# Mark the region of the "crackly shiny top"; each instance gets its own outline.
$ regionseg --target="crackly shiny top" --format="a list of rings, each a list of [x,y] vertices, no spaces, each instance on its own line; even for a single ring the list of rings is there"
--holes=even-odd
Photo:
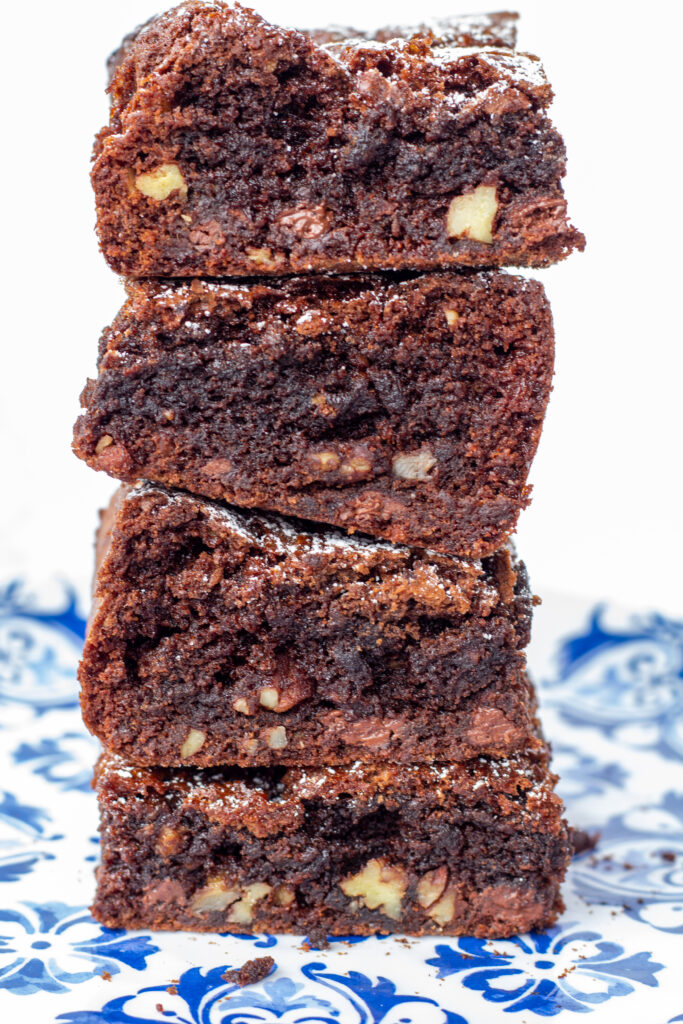
[[[408,28],[392,28],[364,34],[344,29],[304,32],[272,25],[252,10],[234,2],[218,0],[189,0],[153,19],[126,37],[108,62],[112,105],[112,128],[115,132],[125,112],[135,115],[137,90],[155,88],[159,77],[181,67],[194,67],[205,59],[215,60],[220,53],[222,41],[236,36],[249,40],[256,59],[266,52],[276,71],[278,52],[289,44],[300,52],[301,59],[315,67],[323,77],[344,80],[360,96],[371,98],[378,89],[396,91],[395,101],[404,106],[412,95],[414,102],[445,105],[465,112],[474,107],[501,114],[510,104],[530,103],[548,106],[553,95],[538,57],[515,50],[515,15],[504,13],[432,21]]]

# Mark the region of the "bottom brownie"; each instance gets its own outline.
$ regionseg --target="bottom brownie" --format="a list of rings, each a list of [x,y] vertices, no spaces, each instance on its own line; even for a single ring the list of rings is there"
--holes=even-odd
[[[133,768],[115,755],[104,755],[96,768],[95,783],[101,808],[102,858],[93,913],[105,926],[231,932],[283,932],[349,934],[400,932],[416,935],[436,933],[502,937],[551,924],[563,907],[559,889],[571,852],[568,831],[545,757],[520,755],[503,760],[479,757],[462,764],[368,766],[358,763],[345,768],[177,769]]]

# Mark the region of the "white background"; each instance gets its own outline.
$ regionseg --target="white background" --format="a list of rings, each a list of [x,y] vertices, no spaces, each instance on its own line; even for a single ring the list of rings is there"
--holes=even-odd
[[[543,440],[533,471],[534,503],[521,520],[518,543],[539,593],[552,589],[683,614],[683,564],[681,520],[681,465],[683,365],[681,253],[681,4],[675,0],[638,5],[594,0],[521,0],[521,47],[540,53],[558,97],[552,113],[569,146],[569,172],[566,184],[573,220],[589,237],[588,251],[541,275],[553,304],[557,335],[557,375]],[[7,5],[3,13],[1,208],[3,268],[2,358],[0,372],[0,577],[26,571],[37,581],[56,573],[83,580],[89,572],[96,510],[114,489],[113,481],[86,468],[70,452],[71,429],[84,379],[93,373],[98,334],[123,301],[121,287],[98,254],[88,173],[92,136],[107,118],[103,60],[126,32],[158,10],[164,0],[35,0]],[[326,4],[261,0],[257,9],[271,20],[301,25],[413,23],[423,15],[447,15],[459,8],[447,0],[373,2],[329,0]],[[495,5],[463,2],[464,9],[483,12]]]

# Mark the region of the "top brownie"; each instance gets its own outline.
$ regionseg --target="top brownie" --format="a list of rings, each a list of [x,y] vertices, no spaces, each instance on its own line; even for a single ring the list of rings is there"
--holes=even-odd
[[[463,47],[487,46],[512,48],[516,45],[518,13],[504,11],[500,12],[468,15],[457,15],[441,19],[430,19],[415,26],[389,26],[369,32],[347,27],[337,26],[315,29],[304,29],[301,31],[319,43],[339,42],[351,39],[381,42],[430,34],[448,44]],[[115,57],[121,53],[123,47],[112,56]],[[130,41],[137,32],[126,38]]]
[[[564,144],[545,113],[553,95],[537,58],[513,50],[512,19],[501,16],[377,33],[375,38],[345,36],[344,31],[311,33],[276,27],[239,4],[190,0],[129,36],[111,62],[111,121],[97,137],[93,175],[101,247],[112,269],[131,276],[237,276],[373,269],[427,269],[443,266],[547,265],[584,246],[583,236],[568,223],[561,183],[565,168]]]

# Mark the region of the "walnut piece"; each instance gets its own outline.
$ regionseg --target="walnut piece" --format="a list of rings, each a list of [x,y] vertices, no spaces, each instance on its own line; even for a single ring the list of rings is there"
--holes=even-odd
[[[249,716],[252,714],[248,701],[243,697],[241,697],[236,699],[233,703],[233,709],[237,712]]]
[[[311,696],[312,690],[311,684],[306,680],[295,680],[285,680],[285,684],[278,687],[272,686],[266,687],[261,690],[259,696],[259,704],[268,709],[280,713],[288,711],[304,700]]]
[[[283,255],[277,254],[274,255],[271,249],[267,247],[258,248],[248,247],[246,251],[247,258],[258,266],[262,266],[269,269],[274,269],[281,265],[284,261]]]
[[[173,828],[169,826],[164,826],[160,832],[155,848],[159,855],[165,859],[172,857],[180,851],[184,845],[186,832],[183,828]]]
[[[417,452],[398,455],[392,459],[392,474],[400,479],[413,480],[427,480],[431,471],[437,463],[436,459],[427,448]]]
[[[263,898],[271,891],[272,887],[265,883],[254,883],[245,887],[241,899],[232,906],[228,920],[235,923],[246,924],[251,922],[253,917],[253,908],[256,903]]]
[[[437,901],[442,896],[448,880],[448,871],[444,864],[438,868],[426,873],[417,884],[417,901],[422,908],[427,908]]]
[[[467,237],[474,240],[490,244],[493,240],[492,232],[493,224],[498,208],[495,186],[480,185],[472,192],[454,198],[450,204],[447,216],[447,236],[452,237]]]
[[[295,892],[290,886],[280,886],[275,890],[274,895],[275,902],[280,906],[288,907],[295,901]]]
[[[455,914],[455,892],[452,888],[448,888],[440,900],[429,908],[427,912],[428,916],[432,919],[439,925],[443,927],[452,921]]]
[[[190,912],[197,914],[203,914],[215,911],[222,911],[240,899],[240,892],[227,888],[224,878],[217,876],[210,876],[204,887],[196,892],[190,904]]]
[[[209,876],[205,885],[194,896],[190,904],[190,911],[196,914],[204,914],[214,911],[223,911],[231,905],[231,909],[228,920],[232,922],[246,924],[252,920],[254,905],[271,891],[271,886],[265,883],[254,883],[247,886],[241,891],[229,888],[225,879],[219,876]]]
[[[113,444],[113,436],[106,434],[99,438],[95,448],[96,454],[100,454],[107,448]]]
[[[455,326],[458,322],[460,318],[460,314],[456,310],[452,309],[445,309],[445,315],[446,319],[449,326]]]
[[[325,451],[309,452],[307,455],[307,459],[314,469],[324,472],[332,472],[338,469],[341,461],[338,455],[334,451],[323,450]]]
[[[438,868],[425,874],[417,884],[417,901],[422,908],[426,909],[427,915],[439,925],[443,927],[453,920],[455,912],[456,893],[453,887],[447,887],[448,879],[448,869],[443,865]]]
[[[285,728],[282,726],[277,726],[267,731],[267,745],[272,749],[282,749],[286,747],[288,742]]]
[[[315,394],[312,399],[312,403],[316,408],[320,414],[326,417],[330,417],[335,415],[336,411],[334,407],[329,401],[327,397],[324,393],[320,392]]]
[[[160,201],[167,199],[173,191],[178,191],[181,198],[186,199],[188,190],[185,180],[177,164],[162,164],[152,171],[140,174],[135,177],[135,185],[138,191],[150,198]]]
[[[340,467],[340,474],[352,482],[359,480],[372,474],[372,463],[366,456],[356,455],[344,460]]]
[[[189,732],[180,750],[180,756],[185,759],[190,757],[200,750],[206,740],[206,734],[200,730],[192,728]]]
[[[359,898],[369,910],[381,909],[386,916],[397,921],[400,916],[402,900],[407,888],[408,881],[407,876],[402,867],[389,865],[381,859],[372,859],[356,874],[345,879],[339,884],[346,896]]]
[[[277,708],[279,700],[279,694],[277,688],[273,687],[265,687],[260,691],[259,698],[259,702],[262,706],[271,710],[275,710]]]

